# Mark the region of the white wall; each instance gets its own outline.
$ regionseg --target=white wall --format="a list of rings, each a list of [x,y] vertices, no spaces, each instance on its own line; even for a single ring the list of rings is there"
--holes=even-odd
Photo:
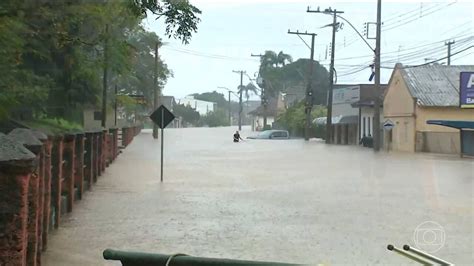
[[[361,110],[361,116],[360,121],[359,134],[360,138],[364,136],[364,117],[365,119],[365,135],[367,136],[370,134],[372,136],[374,135],[373,131],[374,113],[374,109],[369,107],[362,107]],[[380,119],[380,123],[384,123],[385,120],[383,114],[383,110],[381,107],[380,112],[381,114]]]
[[[201,115],[205,115],[210,112],[214,111],[214,103],[212,102],[203,101],[194,99],[194,97],[190,96],[189,96],[182,99],[178,99],[177,102],[179,104],[189,105],[190,107],[194,109]]]
[[[347,116],[358,115],[358,108],[354,108],[350,105],[360,100],[360,90],[359,86],[347,86],[349,87],[339,88],[335,89],[333,93],[333,102],[332,117]]]
[[[256,116],[258,117],[254,117],[253,124],[252,130],[262,130],[264,125],[264,118],[260,116]],[[275,120],[274,117],[270,116],[268,116],[267,119],[267,124],[268,126],[269,124],[271,127]]]

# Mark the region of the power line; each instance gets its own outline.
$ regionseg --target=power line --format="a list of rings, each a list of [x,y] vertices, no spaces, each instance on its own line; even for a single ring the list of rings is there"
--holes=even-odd
[[[403,21],[403,22],[396,25],[390,26],[384,29],[383,31],[387,31],[398,28],[405,25],[422,18],[430,15],[439,11],[443,10],[447,7],[451,6],[456,3],[458,2],[456,1],[448,4],[447,5],[432,11],[432,12],[427,13],[415,18],[408,20]]]
[[[383,53],[382,52],[382,56],[390,55],[393,54],[397,54],[396,57],[398,57],[398,53],[403,52],[414,50],[420,48],[424,48],[418,50],[420,51],[412,52],[409,53],[415,53],[421,51],[428,51],[425,49],[434,49],[432,48],[427,48],[427,47],[436,45],[440,45],[444,44],[444,40],[442,41],[438,41],[426,44],[420,45],[415,46],[400,50],[396,50]],[[355,56],[351,57],[337,58],[338,61],[340,61],[364,58],[371,57],[374,55],[372,54],[367,54],[369,55]],[[474,38],[473,36],[469,36],[471,37],[467,37],[460,39],[457,40],[458,43],[464,43],[462,42],[473,40]],[[407,54],[403,53],[399,55],[401,56],[401,57]],[[456,39],[455,35],[450,39]],[[438,49],[442,49],[443,46],[439,46]]]
[[[409,15],[416,12],[420,11],[420,7],[417,7],[417,8],[410,11],[404,12],[403,11],[398,13],[393,16],[390,16],[382,22],[385,23],[398,19],[402,19],[402,17]],[[438,6],[443,3],[436,3],[435,6]],[[433,7],[434,6],[428,8],[428,9]]]
[[[448,56],[446,56],[429,62],[427,62],[423,64],[408,66],[402,67],[405,68],[414,68],[422,66],[428,65],[439,62],[440,61],[448,58]],[[474,45],[472,45],[468,47],[456,52],[451,54],[451,56],[453,56],[457,55],[474,47]],[[384,68],[393,69],[393,67],[382,67]]]
[[[169,46],[163,46],[165,49],[177,52],[196,56],[208,58],[213,59],[227,60],[234,61],[246,61],[257,62],[258,60],[247,58],[233,57],[221,55],[214,54],[210,54],[191,50],[178,48],[174,48]]]

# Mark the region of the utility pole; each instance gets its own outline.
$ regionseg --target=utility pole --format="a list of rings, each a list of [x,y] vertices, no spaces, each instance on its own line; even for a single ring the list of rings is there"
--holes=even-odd
[[[326,138],[325,142],[328,144],[332,142],[332,112],[333,98],[334,80],[335,58],[335,51],[336,33],[339,26],[337,22],[337,15],[345,12],[341,11],[337,11],[336,9],[332,10],[331,8],[325,9],[325,11],[320,11],[319,8],[316,10],[311,10],[308,6],[307,13],[318,13],[331,14],[333,15],[332,32],[331,53],[330,64],[329,79],[330,85],[328,93],[327,104],[327,108],[326,131]]]
[[[294,32],[288,30],[288,34],[295,34],[299,36],[300,38],[300,35],[306,35],[311,36],[311,50],[309,66],[308,80],[307,83],[306,96],[305,115],[306,113],[305,134],[305,140],[308,141],[310,137],[311,119],[311,113],[313,105],[312,78],[313,69],[314,61],[314,48],[315,36],[318,34],[305,32],[303,33],[298,31]]]
[[[445,46],[446,44],[448,48],[447,53],[448,53],[447,56],[447,64],[448,66],[451,65],[451,45],[455,43],[454,39],[453,41],[445,42]]]
[[[228,114],[229,122],[230,124],[228,125],[232,126],[232,113],[231,109],[232,111],[231,104],[231,93],[233,93],[233,91],[232,91],[226,87],[219,86],[216,88],[220,89],[224,89],[228,91]]]
[[[103,85],[102,106],[102,111],[101,124],[102,128],[106,129],[107,108],[107,97],[108,77],[108,40],[109,38],[108,33],[108,29],[109,25],[107,23],[105,26],[105,30],[104,51],[104,56],[103,77]]]
[[[156,110],[158,107],[158,90],[157,86],[158,72],[158,48],[159,44],[157,41],[155,44],[155,55],[154,70],[153,87],[154,85],[153,92],[154,99],[153,102],[153,110]],[[155,123],[153,123],[153,135],[152,133],[153,139],[158,139],[158,125]]]
[[[377,15],[376,36],[375,59],[374,65],[375,69],[375,76],[374,113],[373,134],[374,132],[373,141],[374,139],[373,147],[375,152],[378,152],[380,149],[381,132],[380,131],[380,80],[381,76],[380,69],[380,63],[381,57],[380,59],[381,49],[381,0],[377,0]]]
[[[228,93],[228,97],[229,109],[229,122],[230,124],[228,125],[232,126],[232,122],[231,107],[231,92],[229,89]]]
[[[238,94],[239,92],[239,117],[238,126],[239,132],[242,128],[242,114],[243,110],[242,101],[243,83],[243,74],[246,73],[246,72],[242,70],[238,71],[233,70],[234,73],[240,73],[240,84]]]
[[[259,76],[260,80],[257,80],[257,84],[261,87],[262,91],[261,92],[261,104],[262,104],[264,108],[263,117],[263,129],[265,129],[267,125],[267,113],[268,101],[266,93],[266,83],[262,76],[261,77],[260,70],[259,71]],[[257,57],[261,58],[265,55],[261,54],[251,54],[251,57]]]

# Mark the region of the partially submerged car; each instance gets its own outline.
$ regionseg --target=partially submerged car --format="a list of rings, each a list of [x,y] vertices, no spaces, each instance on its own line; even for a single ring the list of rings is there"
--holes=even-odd
[[[258,135],[254,136],[247,137],[247,139],[289,139],[289,132],[285,130],[267,130],[259,133]]]

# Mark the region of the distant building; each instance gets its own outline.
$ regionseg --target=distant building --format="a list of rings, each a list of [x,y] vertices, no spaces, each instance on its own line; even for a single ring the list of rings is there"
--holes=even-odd
[[[165,107],[173,113],[174,106],[177,104],[174,97],[172,96],[159,96],[158,101],[160,105],[164,105]],[[182,127],[182,118],[180,117],[176,117],[171,124],[167,127],[178,128]]]
[[[459,79],[461,71],[474,71],[474,65],[462,66],[429,65],[416,67],[403,66],[402,64],[397,64],[392,74],[384,101],[384,118],[394,124],[393,129],[385,131],[385,148],[391,150],[413,152],[417,151],[428,152],[460,154],[460,134],[458,129],[427,124],[427,120],[474,120],[474,109],[460,109],[459,104]]]
[[[374,109],[375,105],[375,84],[359,84],[359,101],[351,104],[352,107],[357,108],[358,113],[358,117],[359,139],[365,136],[374,136],[374,127],[375,121],[374,119],[375,113]],[[384,119],[383,114],[383,101],[388,85],[380,85],[380,90],[379,94],[380,98],[380,119],[379,123],[383,124]]]
[[[267,125],[272,126],[276,120],[278,116],[285,111],[285,104],[283,98],[281,94],[276,97],[270,98],[266,109],[261,104],[254,110],[249,113],[253,117],[252,122],[252,131],[259,131],[263,129],[264,125],[264,117],[267,116]]]
[[[333,92],[332,121],[332,143],[337,144],[342,144],[357,145],[362,137],[367,136],[373,136],[374,112],[374,104],[375,86],[372,84],[335,84]],[[326,124],[326,117],[314,119],[313,123],[324,125]],[[380,94],[382,98],[386,89],[387,85],[381,85],[381,90]],[[384,120],[381,115],[380,123]],[[381,105],[381,114],[383,108]]]
[[[217,103],[205,101],[195,99],[193,96],[187,96],[185,97],[177,100],[177,104],[182,104],[186,106],[189,106],[195,110],[201,115],[205,115],[209,113],[209,112],[213,112],[216,104]]]

